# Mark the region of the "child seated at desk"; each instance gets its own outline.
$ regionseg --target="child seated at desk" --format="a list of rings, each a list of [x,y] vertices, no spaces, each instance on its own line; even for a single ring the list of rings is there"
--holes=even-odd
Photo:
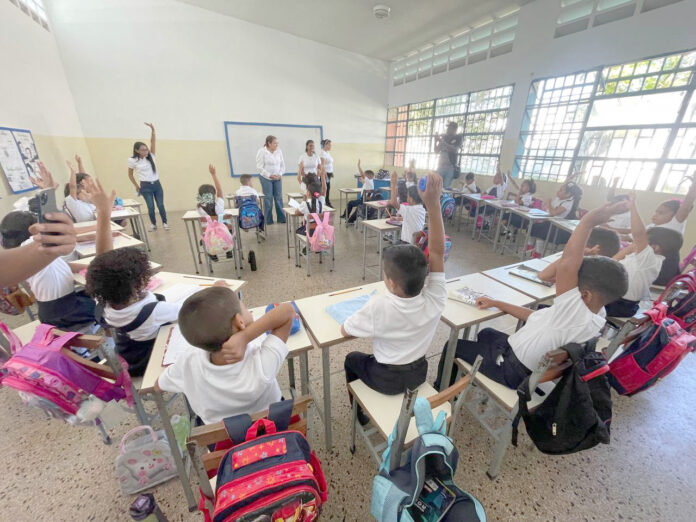
[[[251,175],[247,174],[240,175],[240,185],[239,189],[235,192],[235,196],[240,197],[255,197],[258,204],[261,201],[258,192],[253,188],[252,183],[253,179]]]
[[[358,210],[353,210],[355,209],[365,202],[371,200],[381,199],[381,195],[375,193],[374,180],[374,172],[370,169],[363,171],[361,167],[361,162],[359,158],[358,163],[358,168],[360,175],[360,180],[363,184],[360,196],[354,200],[348,202],[345,213],[342,217],[347,219],[349,223],[354,223],[357,218]]]
[[[535,369],[546,352],[560,348],[571,342],[583,343],[598,335],[605,322],[604,306],[625,294],[628,287],[626,272],[622,265],[616,261],[605,257],[584,257],[584,251],[588,238],[593,227],[604,223],[614,214],[625,211],[626,203],[622,202],[593,210],[584,217],[572,234],[557,266],[556,285],[557,295],[552,306],[536,311],[484,297],[478,298],[477,305],[483,309],[495,308],[527,323],[511,336],[491,328],[485,328],[479,333],[477,341],[458,340],[456,356],[472,365],[479,354],[484,358],[479,371],[493,380],[514,389]],[[436,387],[440,387],[447,345],[445,345],[439,364]],[[458,372],[453,367],[452,382]]]
[[[85,173],[80,155],[75,155],[77,165],[77,169],[70,161],[66,161],[70,171],[70,178],[64,189],[64,205],[73,220],[78,223],[86,221],[92,221],[96,219],[96,207],[89,196],[89,194],[85,189],[85,181],[91,179],[90,175]]]
[[[696,198],[696,182],[692,178],[692,183],[688,191],[683,200],[673,199],[664,202],[657,207],[652,218],[652,223],[647,226],[648,229],[655,227],[662,227],[671,229],[676,231],[683,235],[685,230],[687,218],[693,209]]]
[[[407,198],[406,202],[400,202],[397,198],[399,192],[397,186],[398,176],[395,170],[391,175],[390,188],[391,186],[390,196],[391,194],[390,205],[397,210],[397,216],[402,219],[401,234],[401,241],[407,243],[414,244],[414,236],[423,230],[425,226],[426,212],[424,208],[416,186],[411,186],[406,189]]]
[[[442,190],[442,179],[437,173],[430,173],[427,178],[426,191],[420,194],[430,214],[429,246],[430,252],[427,262],[422,251],[413,245],[400,245],[387,248],[384,252],[383,280],[388,291],[383,295],[374,296],[359,310],[345,321],[341,329],[343,336],[372,337],[374,355],[358,352],[348,353],[344,364],[347,382],[361,379],[369,387],[387,395],[396,395],[408,389],[415,389],[425,381],[428,367],[425,356],[434,335],[447,299],[444,269],[444,228],[440,206],[440,198]],[[367,421],[361,411],[358,416],[363,424]]]
[[[546,202],[547,209],[549,216],[571,220],[575,220],[577,211],[583,192],[581,188],[575,183],[571,181],[564,184],[560,187],[555,198]],[[525,249],[532,252],[532,257],[536,258],[541,257],[547,235],[551,226],[550,221],[546,221],[533,224],[531,228],[530,240]],[[570,234],[564,230],[558,230],[555,235],[556,244],[564,244],[569,240]]]
[[[536,192],[536,183],[531,179],[522,181],[522,183],[518,186],[512,177],[511,180],[515,186],[519,191],[519,193],[514,195],[514,199],[516,204],[522,207],[531,208],[533,204],[534,196]],[[508,221],[509,225],[515,228],[521,228],[523,223],[523,218],[516,214],[510,214]]]
[[[160,376],[155,386],[156,390],[184,393],[192,408],[205,424],[218,422],[227,417],[243,413],[253,413],[267,409],[273,403],[281,400],[281,392],[276,378],[288,354],[287,342],[295,314],[294,308],[288,303],[282,304],[255,321],[250,312],[230,288],[212,287],[192,295],[183,303],[179,315],[179,326],[186,341],[199,349],[183,353],[173,365],[168,366]]]
[[[211,216],[212,217],[223,215],[225,210],[225,204],[222,189],[218,178],[217,178],[215,166],[209,163],[209,172],[212,178],[214,185],[207,184],[203,184],[199,187],[197,197],[197,211],[201,217]]]
[[[297,207],[295,215],[303,215],[303,223],[296,231],[296,233],[306,235],[309,226],[310,236],[312,231],[317,225],[312,222],[311,213],[321,214],[324,210],[325,204],[325,179],[323,176],[321,184],[316,178],[307,185],[306,195],[306,199]]]

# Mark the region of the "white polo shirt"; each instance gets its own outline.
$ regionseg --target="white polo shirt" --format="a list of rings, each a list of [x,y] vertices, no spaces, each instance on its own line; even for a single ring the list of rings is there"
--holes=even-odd
[[[413,244],[413,235],[423,230],[425,225],[426,211],[422,204],[415,205],[401,204],[397,214],[403,218],[401,233],[401,240]]]
[[[298,165],[302,163],[304,170],[304,174],[312,173],[316,174],[321,161],[319,155],[315,153],[310,157],[307,153],[303,153],[299,159]]]
[[[58,299],[74,292],[75,288],[73,274],[69,265],[62,257],[58,257],[41,270],[26,279],[26,280],[38,302],[46,302]],[[33,239],[30,238],[22,243],[22,246],[33,243]]]
[[[154,171],[150,162],[147,158],[139,158],[141,157],[134,158],[132,157],[128,159],[128,167],[134,170],[141,182],[153,182],[159,179],[158,172]],[[155,154],[149,153],[153,161],[155,161]]]
[[[256,166],[259,173],[263,178],[270,179],[270,176],[275,175],[282,176],[285,171],[285,167],[283,155],[280,149],[278,148],[272,153],[264,146],[257,151],[256,160]]]
[[[168,302],[164,301],[158,303],[151,314],[142,325],[128,333],[128,336],[135,341],[143,341],[153,339],[157,334],[161,326],[178,320],[178,315],[182,305],[180,302]],[[122,327],[127,325],[135,319],[141,310],[146,304],[157,301],[155,295],[151,292],[147,292],[147,294],[140,300],[122,309],[115,309],[107,304],[104,309],[104,318],[109,325],[116,327]]]
[[[647,246],[640,252],[630,254],[620,261],[626,270],[628,278],[628,290],[622,298],[632,301],[639,301],[650,296],[650,287],[659,274],[665,257],[656,254],[651,246]]]
[[[409,298],[401,298],[388,291],[381,295],[375,295],[359,310],[347,319],[343,326],[348,335],[358,337],[373,337],[373,353],[377,362],[384,364],[399,365],[412,363],[425,355],[431,343],[447,300],[447,290],[445,284],[445,275],[442,271],[428,274],[422,292],[417,296]]]
[[[259,196],[258,192],[252,187],[250,186],[243,185],[239,187],[240,188],[236,191],[235,195],[241,197],[254,197],[258,198]]]
[[[531,207],[533,200],[533,196],[530,192],[525,194],[521,194],[520,196],[520,200],[523,206],[527,207]]]
[[[661,227],[670,229],[678,232],[683,235],[685,231],[686,221],[682,222],[678,222],[675,215],[669,222],[664,224],[658,225],[652,223],[647,226],[646,229],[650,229],[656,227]]]
[[[361,196],[364,195],[365,190],[366,191],[373,191],[374,189],[374,179],[370,179],[366,177],[365,177],[363,181],[362,191]]]
[[[76,222],[80,223],[81,222],[96,220],[96,207],[94,204],[80,200],[69,195],[65,199],[65,205],[70,214]]]
[[[328,151],[324,150],[322,150],[321,154],[321,158],[325,159],[324,160],[324,167],[326,172],[329,173],[333,173],[334,171],[334,161],[332,157]]]
[[[573,205],[573,198],[562,200],[556,196],[553,199],[551,204],[553,208],[558,208],[560,205],[564,210],[559,214],[554,217],[561,218],[565,218],[569,215]]]
[[[273,403],[281,400],[281,392],[276,378],[288,353],[288,348],[284,342],[276,336],[264,334],[247,345],[243,360],[233,364],[223,365],[215,365],[210,360],[210,352],[197,348],[182,354],[174,364],[166,368],[158,380],[161,389],[170,392],[183,392],[192,408],[205,424],[218,422],[227,417],[244,413],[250,414],[265,410]]]

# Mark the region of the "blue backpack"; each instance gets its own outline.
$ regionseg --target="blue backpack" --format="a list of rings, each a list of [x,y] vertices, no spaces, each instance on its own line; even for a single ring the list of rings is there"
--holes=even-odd
[[[264,216],[254,196],[237,196],[235,202],[236,206],[239,210],[239,226],[241,230],[246,230],[261,227],[264,223]]]
[[[458,452],[451,439],[445,434],[447,425],[445,412],[441,411],[434,421],[429,402],[424,397],[418,397],[415,402],[414,413],[419,436],[414,442],[405,465],[388,472],[392,445],[397,436],[396,427],[390,436],[383,456],[378,475],[373,479],[373,491],[371,503],[371,514],[379,522],[413,522],[422,518],[415,514],[423,504],[420,498],[424,491],[430,491],[431,485],[438,483],[454,496],[455,500],[440,520],[444,522],[486,522],[485,509],[476,498],[455,486],[453,480],[458,460]]]
[[[450,219],[454,216],[456,208],[456,204],[455,200],[451,195],[447,193],[443,193],[441,197],[441,209],[442,215],[444,220]]]

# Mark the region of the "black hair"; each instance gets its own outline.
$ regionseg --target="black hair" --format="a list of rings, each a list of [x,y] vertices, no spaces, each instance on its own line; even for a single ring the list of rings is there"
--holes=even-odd
[[[578,288],[581,290],[588,290],[601,296],[602,304],[604,305],[617,300],[625,295],[628,289],[628,278],[626,270],[621,263],[608,257],[602,256],[585,256],[578,272]]]
[[[252,176],[249,174],[243,174],[240,176],[240,180],[239,180],[241,185],[245,185],[251,181],[252,180]]]
[[[235,292],[229,288],[221,287],[209,287],[190,296],[183,303],[178,316],[178,324],[183,336],[189,344],[210,352],[220,351],[224,342],[233,334],[232,320],[234,316],[241,312],[241,304]]]
[[[37,222],[37,218],[33,213],[25,211],[14,211],[7,214],[0,223],[0,234],[2,237],[2,244],[4,248],[9,249],[19,247],[25,241],[31,237],[29,227]]]
[[[472,172],[468,172],[465,176],[465,180],[470,182],[472,180],[475,178],[475,174]]]
[[[364,173],[366,175],[370,174],[370,175],[374,176],[374,171],[373,171],[369,169],[367,170],[365,170]]]
[[[314,143],[314,140],[310,140],[312,139],[308,140],[307,139],[305,146],[305,152],[306,154],[308,150],[308,146],[310,143]]]
[[[148,146],[143,142],[138,141],[134,143],[133,150],[133,158],[140,158],[140,157],[137,151],[142,146]],[[150,162],[153,172],[156,173],[156,166],[152,157],[151,153],[148,148],[148,154],[145,158]]]
[[[679,200],[673,200],[675,199],[671,200],[667,200],[659,205],[668,208],[673,214],[677,215],[676,214],[679,210],[681,203]]]
[[[100,301],[111,306],[127,306],[133,298],[138,296],[147,285],[152,275],[147,255],[141,250],[135,247],[127,247],[105,252],[97,256],[88,267],[86,278],[86,290],[88,294]]]
[[[332,142],[332,140],[328,139],[322,139],[320,143],[321,143],[321,148],[324,149],[325,145]]]
[[[656,226],[647,230],[648,242],[651,245],[656,245],[660,247],[660,254],[667,258],[679,258],[679,252],[683,244],[683,235],[676,231],[665,227]]]
[[[583,191],[580,186],[573,182],[567,182],[565,185],[565,190],[571,197],[573,201],[570,211],[566,217],[566,219],[573,220],[577,219],[577,210],[581,199],[583,194]]]
[[[310,212],[315,213],[320,213],[323,211],[321,203],[318,198],[321,196],[322,186],[316,179],[311,182],[307,184],[307,190],[311,195],[311,201],[309,207]]]
[[[456,122],[454,121],[450,121],[447,123],[447,127],[453,127],[458,128],[459,126],[460,125]]]
[[[417,246],[410,245],[397,245],[386,248],[383,254],[384,272],[387,277],[400,287],[400,288],[407,297],[413,297],[419,295],[423,289],[428,269],[428,265],[424,254]]]
[[[619,235],[613,230],[600,227],[596,227],[592,229],[587,244],[588,247],[599,246],[600,255],[608,257],[612,257],[618,253],[621,247]]]
[[[416,186],[409,186],[408,189],[407,195],[413,200],[415,204],[422,204],[422,201],[419,194],[418,190]]]
[[[407,201],[408,193],[405,179],[399,179],[397,183],[397,195],[399,202],[403,203]]]
[[[76,185],[78,190],[85,179],[90,177],[90,175],[85,173],[77,173],[76,176]],[[64,197],[67,197],[70,193],[70,187],[69,183],[66,183],[64,189]]]
[[[535,194],[537,189],[536,184],[534,180],[530,178],[531,179],[526,179],[522,180],[522,184],[526,182],[528,185],[530,195],[531,194]]]
[[[198,207],[204,210],[208,215],[212,216],[216,216],[215,206],[216,196],[216,190],[214,186],[210,184],[204,184],[199,187],[198,192],[197,201],[198,199]],[[209,194],[212,198],[208,196]]]

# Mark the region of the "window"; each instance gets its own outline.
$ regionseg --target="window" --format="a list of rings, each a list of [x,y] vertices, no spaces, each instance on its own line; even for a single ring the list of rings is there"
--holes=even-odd
[[[532,83],[525,114],[514,169],[518,176],[553,181],[564,181],[569,174],[577,173],[581,182],[593,185],[608,186],[618,179],[619,188],[683,193],[687,189],[686,176],[693,176],[696,170],[696,102],[694,72],[696,68],[696,50],[610,66],[566,76],[537,80]]]
[[[507,123],[508,110],[514,86],[504,86],[496,88],[390,108],[387,115],[387,128],[385,148],[385,165],[403,167],[414,161],[417,168],[437,169],[439,154],[434,151],[434,134],[445,134],[447,122],[454,121],[460,125],[458,131],[464,137],[460,156],[460,165],[463,172],[472,171],[478,173],[494,173],[498,160]]]
[[[35,21],[48,30],[49,29],[47,16],[42,0],[9,0],[18,7]]]

